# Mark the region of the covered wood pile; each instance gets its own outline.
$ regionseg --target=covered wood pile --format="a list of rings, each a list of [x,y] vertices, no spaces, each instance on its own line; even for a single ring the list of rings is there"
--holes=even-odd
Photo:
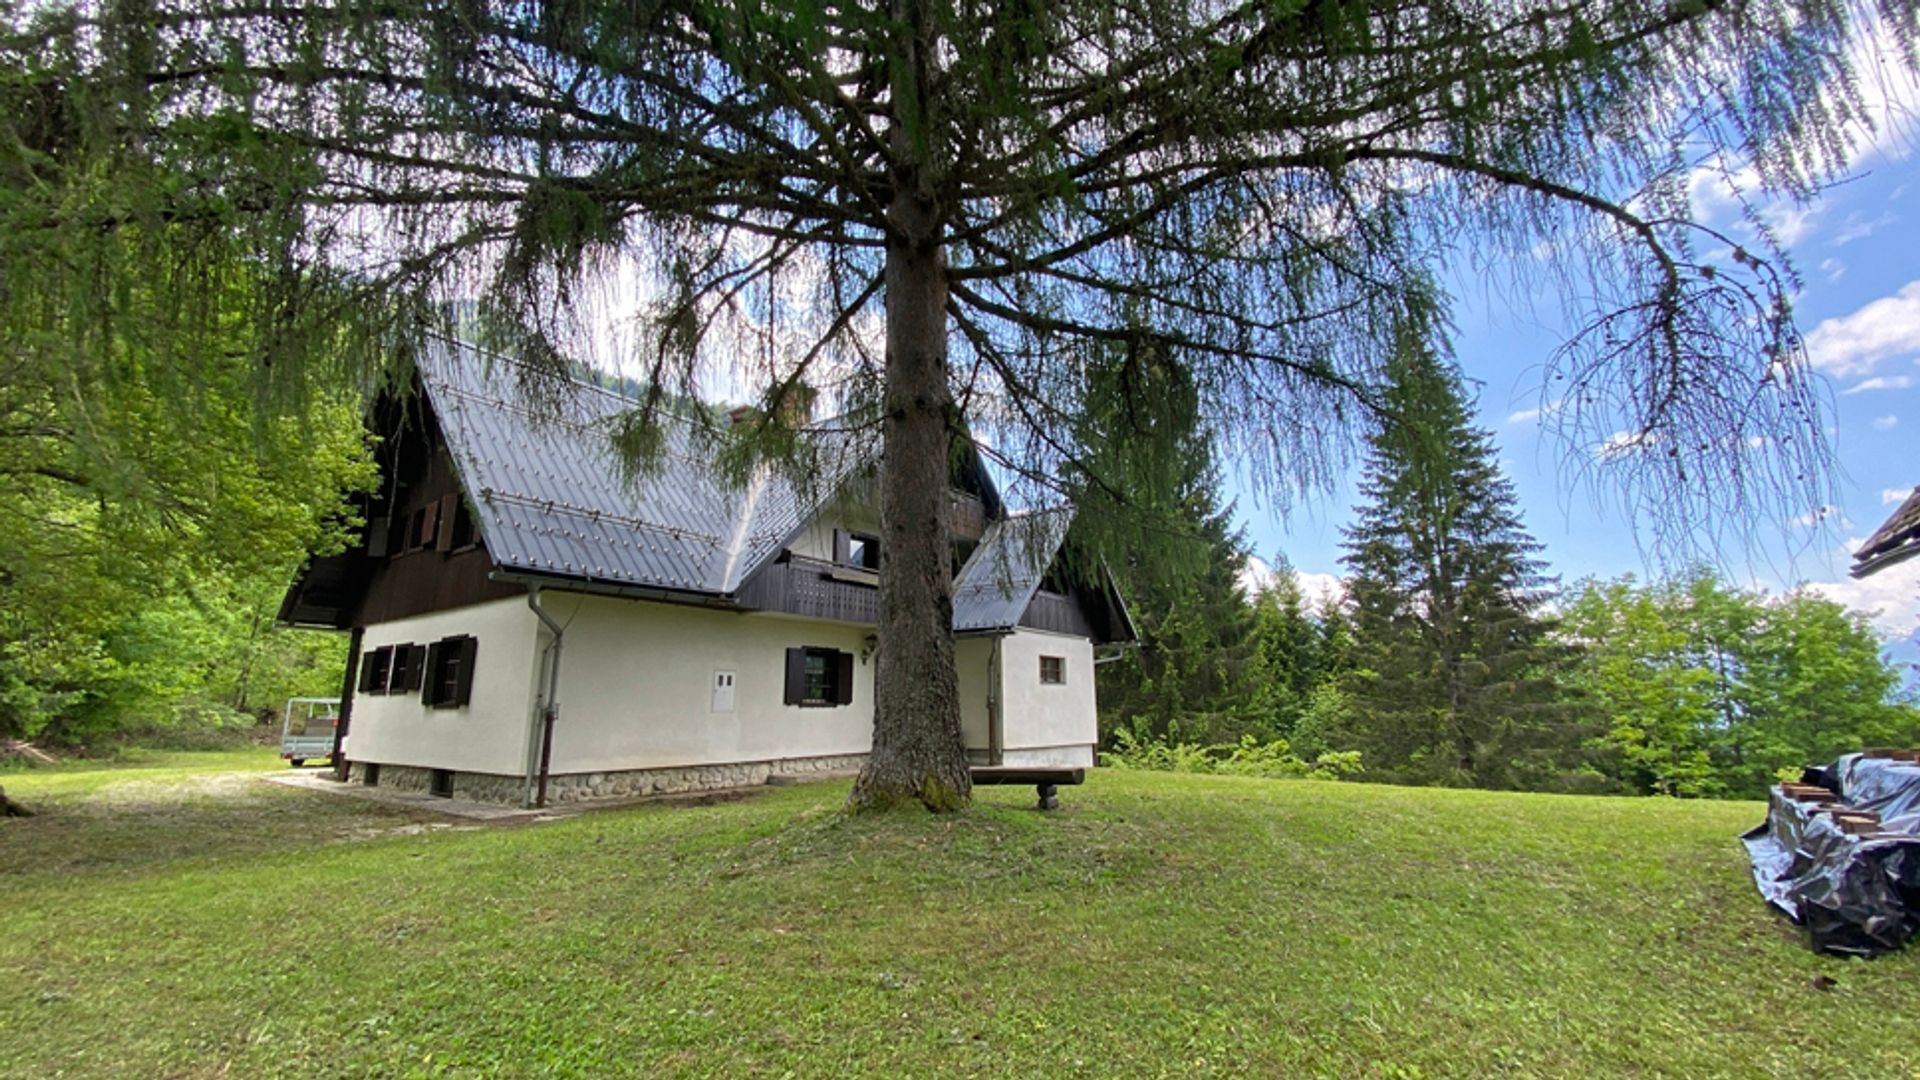
[[[1755,882],[1766,900],[1808,930],[1813,948],[1831,954],[1868,956],[1901,948],[1920,928],[1920,750],[1873,749],[1842,757],[1830,766],[1808,769],[1799,781],[1777,785],[1770,794],[1767,822],[1743,836],[1751,858]]]

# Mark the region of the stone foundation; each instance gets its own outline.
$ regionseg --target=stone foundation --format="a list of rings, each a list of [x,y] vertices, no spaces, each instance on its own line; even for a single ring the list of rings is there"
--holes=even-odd
[[[547,800],[550,806],[593,800],[736,789],[763,785],[779,779],[818,779],[855,773],[865,762],[866,754],[853,754],[770,761],[554,775],[548,777]],[[524,777],[456,771],[453,777],[452,797],[476,801],[518,805],[523,801]],[[433,769],[382,763],[377,772],[377,786],[406,791],[430,791]],[[350,781],[365,782],[366,763],[350,762]]]

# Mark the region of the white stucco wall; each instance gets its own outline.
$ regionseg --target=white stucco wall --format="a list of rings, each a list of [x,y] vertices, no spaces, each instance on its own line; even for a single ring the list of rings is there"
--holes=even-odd
[[[565,774],[863,754],[872,737],[873,663],[859,660],[869,628],[763,614],[743,614],[547,590],[542,604],[566,630],[551,772]],[[356,695],[348,751],[352,760],[518,776],[524,774],[540,647],[547,636],[521,598],[512,598],[371,626],[361,650],[469,633],[479,639],[472,701],[461,709],[428,709],[417,694]],[[1004,766],[1091,765],[1097,736],[1092,644],[1083,638],[1024,629],[999,638]],[[793,707],[783,703],[785,650],[790,647],[828,647],[855,655],[853,703],[843,706]],[[964,737],[969,750],[989,749],[988,687],[994,638],[971,637],[955,641]],[[714,672],[734,672],[732,713],[711,711]],[[1064,685],[1043,685],[1038,678],[1041,655],[1061,656],[1067,667]]]
[[[857,660],[869,631],[863,627],[756,614],[752,615],[549,591],[543,604],[566,629],[560,691],[560,716],[555,728],[551,772],[561,774],[866,753],[872,739],[873,663]],[[847,706],[791,707],[783,703],[785,650],[790,647],[829,647],[855,655],[853,702]],[[715,713],[710,710],[715,671],[735,672],[733,713]]]
[[[361,652],[399,643],[429,644],[442,638],[465,634],[477,638],[475,671],[470,703],[466,707],[433,709],[422,705],[419,691],[385,696],[356,692],[349,728],[347,755],[351,760],[522,776],[534,689],[537,621],[522,598],[508,598],[366,627]]]
[[[1086,638],[1021,628],[1001,639],[1001,673],[1004,707],[1003,766],[1093,765],[1092,748],[1098,738],[1092,643]],[[1039,660],[1042,655],[1062,657],[1065,665],[1065,681],[1061,684],[1044,684],[1040,682]]]
[[[799,556],[831,562],[834,558],[834,530],[839,529],[876,536],[880,533],[880,522],[876,508],[849,498],[842,498],[826,508],[803,527],[788,545],[788,550]]]

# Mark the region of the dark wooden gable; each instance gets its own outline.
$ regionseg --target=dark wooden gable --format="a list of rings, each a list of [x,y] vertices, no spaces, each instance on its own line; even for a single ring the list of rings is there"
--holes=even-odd
[[[379,491],[363,499],[359,508],[367,523],[360,540],[346,552],[312,560],[291,585],[280,610],[280,621],[293,625],[347,629],[517,595],[524,587],[489,580],[494,565],[463,501],[465,496],[438,424],[424,394],[387,395],[371,410],[370,425],[381,440],[375,454],[382,478]]]

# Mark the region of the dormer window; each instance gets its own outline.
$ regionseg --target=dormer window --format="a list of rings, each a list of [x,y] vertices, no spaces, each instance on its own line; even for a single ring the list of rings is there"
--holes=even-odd
[[[856,534],[850,535],[848,565],[878,570],[878,538]]]
[[[868,534],[851,532],[844,530],[835,530],[835,563],[841,566],[872,571],[878,571],[880,552],[880,543],[878,537]]]

